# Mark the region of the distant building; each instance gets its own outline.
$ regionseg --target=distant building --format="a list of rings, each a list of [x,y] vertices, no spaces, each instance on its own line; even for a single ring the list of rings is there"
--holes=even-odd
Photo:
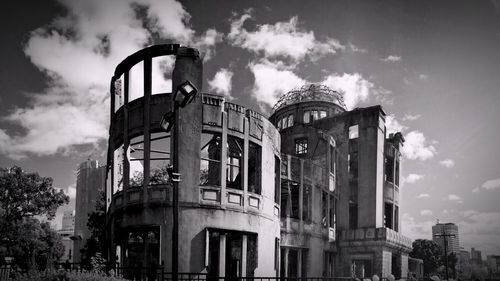
[[[105,166],[99,167],[98,161],[90,159],[80,164],[77,175],[76,193],[74,233],[73,239],[74,239],[74,262],[80,262],[81,260],[80,250],[85,246],[86,240],[90,237],[91,233],[87,226],[88,215],[95,210],[95,204],[98,199],[99,191],[104,191],[105,179]]]
[[[460,250],[457,254],[457,277],[462,279],[466,279],[470,278],[471,274],[471,259],[470,254],[468,251],[464,250]]]
[[[73,236],[74,232],[75,220],[74,211],[65,211],[63,215],[62,222],[62,228],[57,231],[62,238],[62,242],[65,248],[64,255],[59,259],[63,262],[68,261],[73,262],[74,250],[74,241],[70,238]]]
[[[482,256],[481,251],[475,250],[475,248],[471,248],[471,262],[472,264],[476,264],[478,265],[482,264]]]
[[[500,255],[488,255],[487,258],[487,264],[488,270],[490,275],[496,275],[500,274]]]
[[[458,226],[453,223],[438,223],[432,227],[432,233],[433,241],[439,244],[444,253],[445,248],[445,237],[436,237],[436,235],[441,234],[450,234],[455,236],[453,237],[446,237],[446,243],[447,241],[446,249],[448,254],[452,252],[457,253],[460,251],[459,240]]]

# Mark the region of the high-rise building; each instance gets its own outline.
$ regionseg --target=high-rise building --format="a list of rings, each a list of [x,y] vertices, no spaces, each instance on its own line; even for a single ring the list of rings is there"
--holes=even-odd
[[[57,231],[62,238],[62,242],[65,248],[64,254],[60,260],[64,262],[66,261],[73,262],[74,252],[74,242],[71,238],[73,237],[74,233],[75,220],[74,211],[66,211],[63,213],[62,224],[62,228]]]
[[[433,241],[440,245],[441,249],[444,254],[445,246],[445,239],[447,244],[446,249],[448,253],[455,252],[453,253],[458,253],[460,249],[459,242],[459,237],[458,226],[453,223],[438,223],[432,227],[432,236]],[[442,235],[449,235],[446,238]]]
[[[482,263],[482,255],[481,251],[477,250],[474,249],[476,248],[471,248],[471,263],[474,264],[481,265]]]
[[[195,50],[169,45],[157,45],[138,51],[119,64],[111,81],[111,118],[108,154],[106,195],[107,209],[107,235],[109,243],[109,260],[127,267],[163,265],[168,272],[173,269],[172,252],[173,205],[172,170],[168,168],[175,156],[179,157],[179,233],[179,272],[206,273],[210,276],[229,277],[277,276],[288,277],[354,276],[359,277],[386,276],[407,277],[411,240],[401,234],[400,204],[401,147],[405,141],[401,133],[387,135],[385,124],[386,115],[380,106],[347,110],[340,94],[321,85],[309,85],[284,95],[275,107],[269,120],[253,110],[228,102],[221,96],[199,93],[190,104],[178,111],[179,118],[170,119],[174,101],[169,89],[153,88],[164,75],[152,72],[165,55],[176,55],[176,62],[172,76],[173,86],[189,81],[199,88],[201,84],[201,62]],[[173,120],[180,129],[177,135],[161,126],[162,115],[170,124]],[[174,138],[182,144],[174,150]]]
[[[104,190],[105,184],[105,174],[106,170],[105,166],[99,166],[98,160],[91,160],[89,159],[79,165],[77,174],[76,192],[74,234],[74,262],[81,262],[81,255],[80,251],[85,245],[87,240],[91,234],[87,226],[88,219],[88,215],[95,210],[95,206],[99,196],[99,192]]]

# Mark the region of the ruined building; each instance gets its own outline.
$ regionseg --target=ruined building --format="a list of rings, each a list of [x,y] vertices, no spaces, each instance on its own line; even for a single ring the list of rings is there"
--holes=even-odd
[[[347,111],[339,93],[320,85],[308,85],[283,95],[275,106],[270,121],[280,130],[282,163],[289,167],[282,168],[281,197],[281,277],[308,276],[347,276],[366,277],[375,274],[385,277],[389,274],[406,277],[411,240],[401,234],[399,209],[400,187],[400,149],[405,141],[400,133],[386,136],[385,113],[379,105]]]
[[[201,84],[201,71],[192,66],[200,59],[196,54],[187,58],[171,45],[156,45],[137,52],[120,63],[111,82],[111,116],[107,172],[107,232],[109,248],[108,258],[122,266],[143,266],[160,265],[170,272],[172,268],[172,188],[167,167],[177,152],[179,158],[179,171],[181,175],[179,186],[179,272],[205,273],[211,276],[231,277],[272,276],[292,277],[305,276],[369,276],[376,274],[386,277],[390,273],[405,278],[411,241],[400,234],[399,197],[400,149],[404,141],[400,133],[386,136],[385,115],[380,106],[347,111],[339,94],[325,87],[313,85],[285,94],[275,107],[269,120],[258,113],[242,106],[225,101],[223,97],[209,94],[198,94],[191,103],[179,112],[179,151],[173,150],[172,133],[162,130],[160,123],[162,116],[172,108],[171,88],[156,88],[158,78],[154,71],[165,56],[176,55],[176,61],[172,76],[174,86],[187,69],[194,70],[190,78]]]

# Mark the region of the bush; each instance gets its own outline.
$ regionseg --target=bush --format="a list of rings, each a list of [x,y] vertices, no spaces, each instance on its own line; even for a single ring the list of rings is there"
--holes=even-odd
[[[44,271],[32,271],[23,274],[17,273],[12,280],[17,281],[127,281],[121,277],[97,271],[67,272],[68,271],[60,270],[55,271],[53,270],[48,270]]]

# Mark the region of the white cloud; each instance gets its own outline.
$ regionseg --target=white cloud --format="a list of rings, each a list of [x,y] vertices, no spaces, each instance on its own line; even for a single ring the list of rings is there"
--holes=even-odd
[[[213,48],[216,42],[220,41],[220,35],[214,30],[208,30],[198,38],[188,24],[190,16],[178,2],[171,0],[167,1],[153,0],[120,0],[104,1],[92,0],[90,1],[77,1],[61,2],[67,10],[67,14],[54,20],[50,25],[37,29],[31,33],[24,47],[25,54],[36,67],[46,75],[48,87],[41,93],[30,93],[30,102],[25,108],[14,108],[4,119],[18,126],[24,134],[10,134],[0,129],[0,151],[12,158],[26,157],[30,153],[41,155],[72,152],[76,146],[87,145],[96,146],[108,136],[109,82],[118,63],[129,55],[151,43],[153,32],[157,32],[162,38],[166,37],[185,44],[190,43],[203,49],[205,53],[213,55]],[[170,89],[170,81],[162,75],[152,75],[157,78],[153,83],[153,89],[158,88],[166,91]],[[147,19],[138,19],[137,5],[143,7],[147,13]],[[168,62],[162,66],[153,67],[156,72],[169,69]],[[147,23],[145,27],[143,20]]]
[[[459,203],[459,204],[463,203],[462,198],[459,196],[455,194],[449,194],[443,199],[447,200]]]
[[[426,160],[432,158],[437,152],[436,148],[432,145],[428,144],[424,135],[424,134],[418,131],[414,130],[405,135],[405,142],[401,152],[407,158],[413,160]]]
[[[427,193],[424,193],[420,194],[416,197],[417,199],[426,198],[430,198],[431,196]]]
[[[232,44],[255,53],[263,53],[266,58],[275,58],[284,57],[292,59],[295,62],[301,62],[308,54],[313,61],[322,56],[329,54],[334,54],[339,50],[346,48],[335,39],[328,38],[324,41],[318,41],[315,36],[313,31],[308,31],[303,29],[298,26],[298,16],[293,17],[287,22],[278,22],[274,24],[267,24],[257,25],[255,32],[243,28],[244,22],[253,17],[247,12],[239,18],[232,21],[230,30],[228,37]]]
[[[233,72],[225,68],[222,68],[217,72],[212,80],[208,81],[209,89],[214,91],[219,94],[221,94],[225,96],[229,99],[234,99],[231,95],[232,83]]]
[[[481,190],[491,190],[500,189],[500,178],[496,178],[498,179],[489,180],[485,182],[480,186],[482,187],[476,187],[474,190],[473,188],[473,192],[478,192]]]
[[[451,168],[455,166],[455,162],[451,159],[446,159],[441,161],[440,160],[440,164],[445,167],[447,168]]]
[[[400,56],[390,55],[385,58],[380,59],[385,62],[398,62],[402,60]]]
[[[432,232],[431,234],[432,227],[435,223],[435,221],[431,220],[422,221],[418,221],[413,217],[407,213],[403,213],[402,217],[401,230],[404,235],[413,239],[431,239]]]
[[[433,214],[433,213],[432,211],[428,209],[423,209],[425,210],[421,210],[420,213],[422,216],[429,216]]]
[[[403,121],[413,121],[418,119],[422,116],[419,114],[413,115],[409,114],[405,114],[404,118],[403,116]]]
[[[321,83],[333,89],[343,93],[344,101],[348,109],[351,109],[360,102],[367,100],[367,99],[373,91],[374,85],[373,83],[363,78],[361,74],[357,73],[347,74],[349,73],[344,73],[341,75],[337,74],[333,74],[326,77]]]
[[[423,175],[415,174],[409,174],[404,180],[405,183],[409,183],[412,184],[420,180],[424,177]]]
[[[368,51],[368,50],[363,48],[359,48],[359,47],[351,43],[349,43],[349,47],[352,52],[361,53],[367,53]]]
[[[77,185],[73,184],[69,186],[68,186],[65,191],[65,194],[69,196],[71,200],[76,198],[76,186]]]
[[[408,129],[408,127],[401,124],[399,122],[392,113],[391,115],[387,115],[385,119],[385,124],[387,132],[387,134],[399,132],[401,132],[407,129]]]
[[[500,212],[480,212],[472,210],[468,210],[460,213],[461,217],[456,219],[460,229],[460,243],[466,248],[474,247],[483,250],[484,255],[497,253],[500,252],[500,244],[497,242],[500,241]]]
[[[263,102],[271,106],[275,104],[279,96],[293,89],[306,83],[306,81],[298,76],[290,70],[286,68],[283,64],[270,62],[263,60],[258,62],[249,64],[248,66],[250,70],[254,75],[255,79],[253,90],[253,94],[258,102]]]
[[[418,75],[419,80],[426,81],[429,79],[429,76],[425,74],[419,74],[419,77]]]

